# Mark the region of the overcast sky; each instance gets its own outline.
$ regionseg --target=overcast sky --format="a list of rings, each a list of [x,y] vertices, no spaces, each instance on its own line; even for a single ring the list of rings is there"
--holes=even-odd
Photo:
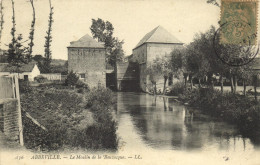
[[[130,55],[132,50],[144,35],[159,25],[163,26],[167,30],[182,42],[187,43],[191,42],[195,34],[200,32],[204,32],[209,29],[212,24],[216,26],[220,16],[220,9],[213,5],[205,3],[208,0],[121,0],[52,0],[54,11],[54,19],[52,36],[53,40],[51,48],[53,54],[53,58],[58,59],[67,59],[67,47],[71,41],[77,40],[86,34],[91,35],[90,27],[92,18],[96,19],[99,18],[110,21],[114,27],[114,36],[126,41],[123,47],[126,55]],[[44,54],[44,44],[48,23],[49,7],[48,0],[35,0],[36,16],[35,45],[33,48],[33,54]],[[28,37],[32,16],[32,11],[29,0],[15,0],[16,22],[17,33],[22,33],[25,39]],[[10,33],[12,12],[11,7],[11,0],[3,0],[4,6],[4,21],[5,19],[1,48],[8,49],[5,45],[11,41],[11,37]]]

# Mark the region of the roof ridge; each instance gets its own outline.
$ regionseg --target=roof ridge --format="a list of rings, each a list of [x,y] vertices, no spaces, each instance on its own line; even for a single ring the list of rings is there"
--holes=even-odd
[[[154,33],[155,35],[155,33],[158,29],[160,26],[161,25],[158,26],[151,31],[152,32],[153,30],[153,32],[150,36],[145,42],[144,40],[144,43],[150,39],[153,35]]]

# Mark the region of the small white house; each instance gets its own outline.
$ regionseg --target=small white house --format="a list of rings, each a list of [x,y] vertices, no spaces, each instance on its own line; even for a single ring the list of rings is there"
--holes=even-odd
[[[34,81],[34,78],[39,75],[40,75],[40,71],[36,63],[32,62],[31,62],[27,64],[22,64],[19,68],[18,70],[17,67],[13,66],[7,63],[0,63],[0,76],[18,75],[19,77],[19,79],[29,80],[30,81]]]

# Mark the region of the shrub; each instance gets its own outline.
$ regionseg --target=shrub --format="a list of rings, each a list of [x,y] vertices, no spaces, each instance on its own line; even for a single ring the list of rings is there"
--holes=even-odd
[[[34,80],[35,81],[37,81],[39,83],[43,83],[48,81],[47,78],[46,78],[41,75],[39,75],[35,77]]]
[[[76,84],[75,84],[77,88],[80,88],[89,89],[88,85],[80,80],[78,80]]]
[[[207,88],[197,89],[189,90],[185,91],[180,97],[182,101],[187,102],[192,106],[197,107],[204,112],[225,121],[233,123],[239,126],[239,129],[247,135],[249,135],[259,130],[260,120],[260,107],[258,102],[257,106],[255,101],[249,97],[242,96],[232,93],[224,93],[222,94],[219,90]]]
[[[169,92],[167,92],[167,95],[173,96],[177,96],[181,94],[183,94],[183,93],[185,89],[184,83],[182,82],[178,82],[176,83],[172,86],[169,88]]]
[[[65,85],[70,86],[75,86],[77,83],[79,79],[80,78],[76,75],[77,74],[72,71],[70,71],[69,74],[68,74],[66,79],[65,80]]]
[[[30,82],[28,81],[23,80],[19,79],[19,87],[20,93],[27,93],[31,91],[32,89],[31,85],[30,87]]]
[[[78,94],[73,90],[59,89],[47,87],[43,87],[39,88],[34,88],[32,91],[21,96],[21,106],[23,110],[28,112],[33,116],[35,116],[39,123],[46,127],[48,131],[44,131],[39,128],[28,119],[24,117],[25,128],[26,127],[24,136],[25,138],[25,145],[27,148],[45,150],[54,150],[61,149],[65,145],[71,148],[75,148],[80,147],[88,149],[108,149],[113,150],[117,149],[118,142],[116,133],[117,127],[116,123],[113,119],[112,112],[112,108],[114,105],[112,92],[103,88],[101,89],[94,89],[87,93],[84,99],[84,94]],[[89,116],[85,116],[86,112],[93,114]],[[87,121],[93,121],[90,125]],[[91,105],[87,102],[91,100]],[[89,110],[85,108],[88,106]],[[86,104],[90,105],[86,106]]]

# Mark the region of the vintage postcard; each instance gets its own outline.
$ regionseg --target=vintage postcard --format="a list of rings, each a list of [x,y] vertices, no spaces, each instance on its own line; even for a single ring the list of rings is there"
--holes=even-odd
[[[259,4],[258,0],[83,0],[0,0],[0,165],[69,165],[73,164],[92,165],[201,165],[260,165],[260,91]]]

